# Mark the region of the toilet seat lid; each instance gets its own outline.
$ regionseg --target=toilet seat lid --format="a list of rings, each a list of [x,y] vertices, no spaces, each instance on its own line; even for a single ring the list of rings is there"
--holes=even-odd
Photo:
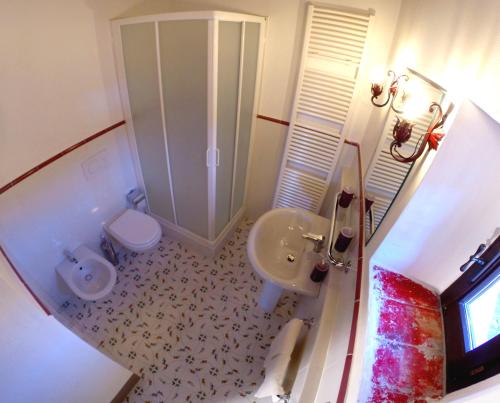
[[[128,209],[116,219],[108,226],[108,230],[119,240],[123,240],[132,245],[141,245],[149,243],[161,234],[161,228],[158,222],[153,218],[145,214],[135,210]]]

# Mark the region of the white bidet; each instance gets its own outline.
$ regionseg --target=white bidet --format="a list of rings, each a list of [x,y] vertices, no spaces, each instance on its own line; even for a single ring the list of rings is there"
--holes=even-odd
[[[65,260],[56,267],[56,271],[59,273],[63,280],[72,292],[83,300],[93,301],[101,298],[110,293],[116,282],[117,275],[115,269],[112,264],[94,252],[84,245],[81,245],[71,254],[71,260]]]

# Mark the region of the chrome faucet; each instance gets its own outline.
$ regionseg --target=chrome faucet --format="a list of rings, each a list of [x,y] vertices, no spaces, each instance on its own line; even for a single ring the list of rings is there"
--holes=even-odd
[[[319,252],[323,249],[325,240],[325,236],[323,235],[311,233],[306,233],[301,236],[305,239],[311,240],[314,244],[314,252]]]
[[[63,253],[66,258],[72,263],[78,263],[78,259],[73,255],[73,253],[67,250],[64,250]]]

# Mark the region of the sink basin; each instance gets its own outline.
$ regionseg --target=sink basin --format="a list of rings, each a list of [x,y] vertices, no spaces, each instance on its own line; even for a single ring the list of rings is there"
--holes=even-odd
[[[73,253],[74,257],[76,258],[77,262],[64,261],[57,266],[56,270],[73,293],[82,299],[90,301],[96,300],[102,298],[110,293],[116,282],[117,275],[113,265],[103,258],[82,244]]]
[[[302,234],[313,233],[328,236],[329,226],[329,220],[325,218],[300,208],[280,208],[271,210],[260,217],[250,231],[247,247],[248,257],[254,269],[266,282],[264,293],[273,291],[275,293],[284,289],[311,296],[318,296],[320,285],[311,281],[309,277],[314,265],[319,261],[319,255],[313,251],[314,246],[313,242],[303,238]],[[267,304],[268,311],[272,304]]]

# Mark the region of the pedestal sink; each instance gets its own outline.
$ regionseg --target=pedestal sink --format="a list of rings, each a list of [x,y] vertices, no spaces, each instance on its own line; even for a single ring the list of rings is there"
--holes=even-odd
[[[329,220],[300,208],[278,208],[269,211],[259,218],[250,231],[247,247],[249,259],[255,271],[266,281],[260,299],[260,307],[267,312],[273,311],[284,289],[291,290],[301,294],[316,297],[319,292],[320,284],[312,282],[309,276],[314,266],[320,259],[319,254],[313,251],[315,244],[302,236],[311,233],[328,236],[329,226]]]

